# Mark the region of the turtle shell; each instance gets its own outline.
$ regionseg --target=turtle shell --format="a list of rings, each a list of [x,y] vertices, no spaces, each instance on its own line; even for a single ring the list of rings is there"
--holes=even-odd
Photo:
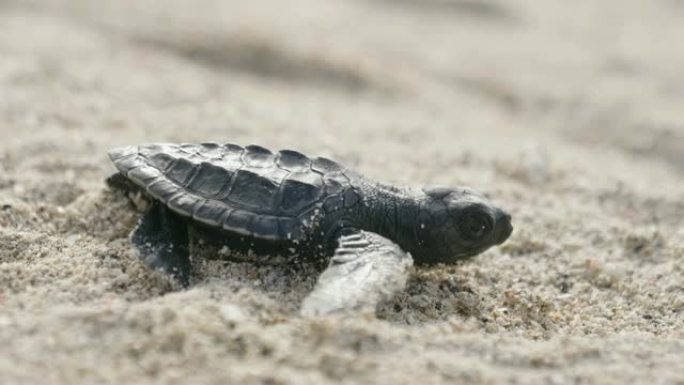
[[[233,144],[204,143],[200,144],[178,144],[157,143],[119,148],[109,151],[109,156],[119,171],[153,198],[166,205],[177,214],[208,226],[256,238],[270,240],[302,240],[321,216],[345,206],[346,201],[358,200],[342,167],[334,161],[322,157],[310,158],[296,151],[286,150],[274,153],[262,147],[254,145],[243,147]]]

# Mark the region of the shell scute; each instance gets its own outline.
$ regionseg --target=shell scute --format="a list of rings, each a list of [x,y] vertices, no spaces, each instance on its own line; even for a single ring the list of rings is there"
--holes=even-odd
[[[119,147],[111,150],[108,153],[109,158],[115,163],[117,163],[117,160],[124,157],[138,154],[139,150],[138,146],[127,146],[123,147]]]
[[[144,164],[144,159],[136,153],[132,153],[134,154],[129,154],[116,159],[115,163],[117,168],[121,171],[125,173],[131,169],[140,166]]]
[[[202,196],[209,198],[217,196],[222,190],[225,185],[230,182],[233,175],[233,173],[221,167],[208,162],[204,162],[200,164],[195,176],[187,187],[191,190]]]
[[[256,217],[253,224],[252,229],[254,236],[265,239],[276,240],[280,237],[279,228],[279,222],[277,217],[265,215],[261,215]]]
[[[296,213],[309,206],[314,202],[320,193],[320,189],[313,185],[294,180],[286,180],[283,184],[283,188],[281,204],[281,208],[288,213]]]
[[[277,155],[277,163],[280,168],[293,172],[301,172],[305,171],[310,170],[311,166],[311,161],[308,157],[303,154],[293,150],[281,150]]]
[[[272,152],[268,149],[259,145],[251,144],[246,146],[245,145],[245,149],[248,153],[259,154],[268,155],[272,155]]]
[[[245,147],[245,152],[242,156],[246,166],[250,167],[259,168],[263,168],[272,167],[274,163],[274,157],[273,153],[269,150],[263,147],[256,145],[250,145]]]
[[[339,196],[332,196],[326,199],[324,203],[323,204],[323,208],[325,212],[329,213],[341,210],[344,206],[344,202],[343,197],[338,195]]]
[[[303,173],[292,173],[283,181],[282,186],[280,207],[285,212],[291,215],[297,215],[304,209],[310,206],[316,202],[322,193],[323,181],[321,175],[311,172],[305,172]]]
[[[153,182],[149,183],[146,188],[147,193],[154,198],[166,203],[170,197],[178,193],[182,190],[174,183],[165,178],[158,178]]]
[[[278,184],[271,180],[253,172],[248,170],[238,170],[233,182],[233,185],[227,199],[236,204],[257,209],[272,208],[276,194],[278,190]]]
[[[335,179],[329,178],[324,180],[325,187],[325,191],[327,195],[335,195],[339,194],[343,191],[347,184],[343,182],[347,182],[345,181],[341,181],[337,179]]]
[[[312,169],[322,174],[325,174],[344,170],[342,166],[336,162],[330,159],[323,157],[317,157],[313,159],[312,165]]]
[[[206,159],[212,159],[210,160],[219,159],[223,156],[223,147],[219,144],[215,142],[205,142],[200,144],[199,150],[199,154]]]
[[[138,146],[138,151],[142,156],[148,157],[155,154],[166,153],[175,151],[174,149],[175,145],[164,143],[152,143],[149,144]]]
[[[170,209],[178,214],[183,216],[188,217],[192,216],[195,206],[201,201],[197,197],[191,194],[184,193],[180,193],[175,195],[168,200],[167,204]]]
[[[225,220],[227,214],[230,209],[224,203],[213,200],[205,200],[194,207],[194,211],[192,215],[192,218],[197,221],[204,224],[215,227],[221,227]]]
[[[274,183],[280,186],[283,182],[289,175],[288,171],[281,169],[282,168],[273,167],[273,168],[258,170],[260,176],[270,179]]]
[[[201,149],[201,145],[196,143],[183,143],[178,146],[178,148],[182,151],[191,154],[197,154],[199,153]]]
[[[316,173],[310,172],[303,172],[301,173],[290,173],[287,178],[287,181],[295,181],[303,184],[307,184],[319,189],[323,187],[323,179],[321,175]]]
[[[134,181],[144,185],[162,176],[161,171],[154,167],[145,165],[131,169],[126,173],[127,177]]]
[[[203,151],[213,151],[221,148],[221,146],[219,143],[215,142],[204,142],[200,144],[200,145]]]
[[[239,157],[245,150],[242,146],[232,143],[225,143],[223,146],[223,157],[228,156],[232,154],[234,154]]]
[[[240,210],[236,209],[231,212],[225,219],[223,224],[223,228],[234,232],[243,235],[252,235],[252,225],[254,221],[256,216],[252,213],[244,210]]]
[[[166,176],[171,180],[181,186],[186,186],[193,174],[196,168],[196,164],[184,158],[177,158],[175,162],[165,171]]]
[[[152,153],[147,156],[147,162],[151,165],[162,171],[167,169],[175,162],[176,158],[167,153],[162,152],[158,153]]]

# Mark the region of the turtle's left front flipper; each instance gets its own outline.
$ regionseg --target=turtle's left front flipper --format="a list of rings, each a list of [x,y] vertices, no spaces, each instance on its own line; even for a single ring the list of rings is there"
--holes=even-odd
[[[413,261],[410,255],[393,242],[377,234],[363,231],[342,237],[328,267],[321,275],[312,293],[304,300],[301,310],[302,315],[309,316],[328,314],[338,312],[366,310],[374,311],[378,303],[389,298],[395,293],[401,290],[405,287],[409,271]]]

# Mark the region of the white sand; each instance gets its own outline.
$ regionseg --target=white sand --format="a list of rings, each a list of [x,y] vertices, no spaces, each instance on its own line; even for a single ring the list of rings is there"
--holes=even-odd
[[[246,2],[158,0],[0,1],[0,384],[148,383],[211,384],[445,383],[484,384],[684,384],[684,49],[684,2],[672,0],[536,1],[435,0],[265,1]],[[333,157],[373,177],[397,184],[469,185],[486,192],[513,213],[516,230],[508,243],[461,265],[416,269],[408,290],[381,309],[378,318],[363,316],[309,320],[297,317],[297,307],[316,277],[279,268],[209,262],[199,265],[194,287],[184,291],[137,262],[125,238],[137,219],[124,199],[106,189],[102,180],[114,170],[104,154],[112,146],[153,141],[201,141],[205,140],[251,143]]]

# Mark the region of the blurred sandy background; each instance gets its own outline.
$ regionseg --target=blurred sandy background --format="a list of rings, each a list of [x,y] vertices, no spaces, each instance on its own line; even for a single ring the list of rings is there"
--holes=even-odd
[[[684,2],[676,0],[532,1],[439,0],[257,1],[248,2],[157,0],[0,1],[0,384],[88,383],[269,384],[387,383],[398,384],[684,384]],[[489,194],[513,213],[516,230],[508,243],[461,265],[417,269],[407,291],[382,308],[378,316],[305,320],[296,315],[300,299],[311,289],[316,276],[243,264],[202,263],[191,290],[180,290],[165,277],[144,268],[134,257],[125,238],[137,219],[123,198],[107,190],[102,180],[114,170],[104,154],[112,146],[152,141],[205,141],[252,143],[333,157],[373,177],[392,183],[470,185]]]

